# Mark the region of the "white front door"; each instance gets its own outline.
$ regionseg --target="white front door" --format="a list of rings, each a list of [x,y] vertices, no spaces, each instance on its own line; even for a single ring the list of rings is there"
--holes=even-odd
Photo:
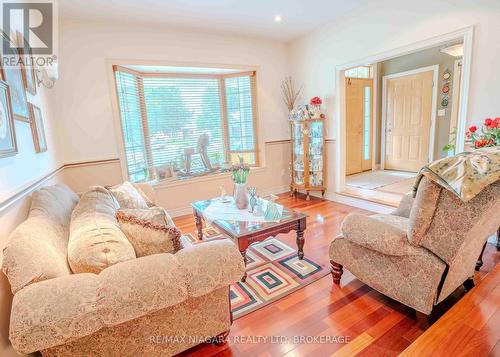
[[[430,127],[432,123],[434,75],[434,69],[433,70],[386,79],[384,96],[385,104],[385,146],[384,169],[410,171],[417,171],[429,162]]]

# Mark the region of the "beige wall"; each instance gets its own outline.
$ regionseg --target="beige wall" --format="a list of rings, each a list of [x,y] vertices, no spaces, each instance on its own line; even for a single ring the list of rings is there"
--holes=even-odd
[[[115,127],[117,120],[113,115],[111,96],[112,88],[108,80],[110,68],[107,60],[136,61],[153,61],[157,64],[191,64],[247,66],[257,67],[257,82],[259,122],[258,126],[261,142],[285,139],[289,139],[289,128],[286,119],[286,108],[281,101],[280,82],[289,72],[287,46],[281,42],[237,36],[214,35],[206,33],[175,30],[168,28],[150,28],[118,23],[95,23],[67,21],[63,19],[60,22],[60,79],[56,86],[58,101],[58,115],[65,120],[60,125],[65,149],[64,162],[72,162],[118,158],[119,154],[118,148],[121,136],[116,135]]]
[[[263,143],[289,139],[289,128],[285,107],[281,100],[280,82],[289,72],[287,46],[281,42],[237,36],[228,36],[176,30],[168,28],[153,28],[115,23],[93,23],[61,19],[60,24],[60,79],[55,87],[58,99],[57,114],[65,120],[61,123],[61,140],[65,148],[64,163],[120,158],[119,146],[122,139],[116,128],[118,124],[111,98],[113,87],[108,78],[113,60],[123,63],[138,61],[153,61],[157,64],[183,64],[228,65],[252,67],[257,68],[257,83],[258,127],[261,161],[264,167],[251,175],[250,182],[259,188],[272,190],[289,185],[287,171],[289,158],[283,156],[283,143],[277,146]],[[159,201],[169,210],[184,212],[191,201],[219,193],[219,186],[223,185],[230,191],[228,176],[198,179],[170,184],[160,184],[156,189]],[[66,169],[64,173],[66,181],[79,192],[92,184],[112,184],[123,180],[119,161],[98,165],[78,166]]]
[[[335,73],[336,67],[415,43],[473,25],[474,29],[473,48],[469,102],[467,117],[469,123],[482,121],[482,118],[499,116],[500,112],[497,101],[500,96],[500,71],[494,69],[500,58],[500,42],[497,38],[500,33],[500,4],[497,0],[467,1],[463,0],[445,1],[422,0],[417,2],[402,2],[394,0],[369,1],[357,10],[355,14],[314,31],[307,35],[290,43],[290,58],[293,75],[298,82],[304,84],[304,96],[308,98],[317,95],[325,99],[325,106],[328,117],[328,136],[335,139],[337,135],[335,131],[336,109],[340,104],[336,95]],[[328,186],[330,192],[334,191],[334,186]],[[331,168],[333,156],[328,159]]]
[[[172,216],[176,216],[191,213],[190,203],[208,198],[220,195],[220,186],[224,187],[228,194],[232,193],[233,186],[229,174],[209,176],[187,180],[160,184],[154,187],[157,204],[167,209]],[[258,188],[259,194],[264,195],[271,193],[280,193],[288,190],[290,182],[289,178],[290,146],[289,141],[267,142],[264,146],[267,162],[266,167],[254,169],[249,176],[248,185]],[[70,165],[66,166],[60,176],[61,180],[77,192],[82,192],[92,185],[113,185],[123,181],[119,160],[110,160],[106,162]]]

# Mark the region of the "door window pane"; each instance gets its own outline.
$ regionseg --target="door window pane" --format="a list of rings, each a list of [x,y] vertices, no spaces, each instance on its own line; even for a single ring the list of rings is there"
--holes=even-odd
[[[368,85],[364,89],[364,131],[363,150],[363,154],[364,160],[370,160],[370,148],[371,136],[370,134],[371,130],[370,125],[371,127],[371,89]]]

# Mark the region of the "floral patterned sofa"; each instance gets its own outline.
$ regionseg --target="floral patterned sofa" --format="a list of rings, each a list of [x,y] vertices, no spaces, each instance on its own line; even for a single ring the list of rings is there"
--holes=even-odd
[[[500,223],[500,180],[493,183],[468,202],[464,202],[451,192],[423,176],[415,198],[409,194],[403,198],[398,209],[391,214],[379,214],[372,216],[352,214],[345,219],[342,225],[342,234],[332,241],[330,247],[330,255],[334,283],[339,284],[344,267],[366,284],[380,292],[416,310],[424,326],[427,315],[431,314],[434,306],[444,300],[458,287],[465,282],[466,288],[472,287],[475,264],[485,242],[497,229]]]
[[[191,245],[183,241],[183,247],[174,254],[154,254],[118,263],[104,269],[99,274],[87,273],[73,274],[68,263],[68,239],[71,215],[80,198],[66,186],[57,185],[44,188],[34,193],[28,219],[14,231],[4,251],[3,270],[9,279],[14,296],[12,305],[10,327],[10,339],[13,346],[20,354],[41,351],[44,356],[167,356],[176,354],[202,342],[207,338],[224,335],[230,328],[231,320],[229,297],[229,286],[240,279],[244,272],[244,266],[240,253],[230,241],[222,240]]]

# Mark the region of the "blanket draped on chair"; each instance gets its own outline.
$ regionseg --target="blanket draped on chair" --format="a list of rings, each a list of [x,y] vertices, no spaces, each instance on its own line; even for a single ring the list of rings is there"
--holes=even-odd
[[[500,179],[500,147],[488,147],[473,151],[460,153],[451,157],[447,157],[433,162],[423,167],[417,176],[413,189],[413,196],[415,197],[418,186],[423,176],[427,177],[441,186],[457,195],[464,202],[469,201],[491,184]]]

